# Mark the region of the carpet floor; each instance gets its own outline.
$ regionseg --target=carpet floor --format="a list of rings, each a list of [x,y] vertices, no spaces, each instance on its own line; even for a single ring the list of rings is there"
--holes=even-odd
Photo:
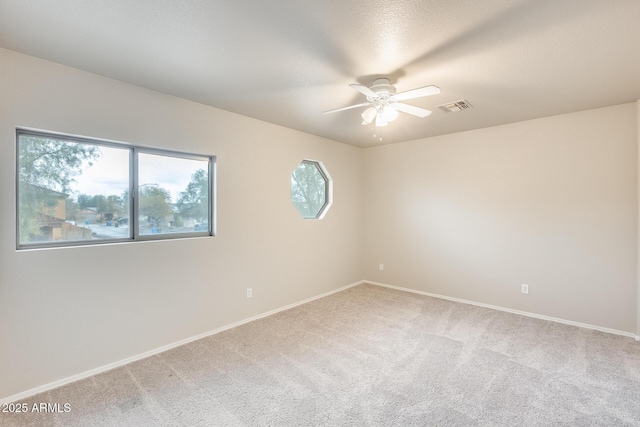
[[[56,402],[70,404],[70,412],[0,414],[0,426],[407,426],[640,426],[640,343],[634,339],[371,285],[361,285],[24,400],[18,403]]]

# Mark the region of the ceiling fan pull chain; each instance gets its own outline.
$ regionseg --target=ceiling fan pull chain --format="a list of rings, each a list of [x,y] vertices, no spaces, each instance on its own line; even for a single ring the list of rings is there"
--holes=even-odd
[[[376,138],[380,141],[382,141],[382,127],[376,125],[374,121],[374,129],[373,138],[376,139]]]

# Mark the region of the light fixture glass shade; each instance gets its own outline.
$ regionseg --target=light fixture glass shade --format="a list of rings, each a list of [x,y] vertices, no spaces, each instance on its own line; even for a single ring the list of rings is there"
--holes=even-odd
[[[385,121],[390,122],[394,121],[397,118],[399,114],[397,110],[393,107],[390,105],[385,105],[382,111],[382,115]]]
[[[383,117],[383,113],[378,113],[376,117],[375,127],[382,127],[387,125],[388,123],[388,121]]]
[[[370,124],[376,117],[377,112],[375,107],[370,107],[364,111],[361,116],[363,120],[363,124]]]

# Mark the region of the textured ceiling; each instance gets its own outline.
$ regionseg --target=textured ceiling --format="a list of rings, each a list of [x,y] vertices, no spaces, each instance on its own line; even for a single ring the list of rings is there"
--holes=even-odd
[[[0,0],[0,46],[24,53],[316,135],[364,147],[381,143],[372,138],[373,126],[360,126],[362,108],[323,116],[322,111],[363,102],[365,97],[349,87],[349,82],[371,85],[376,77],[388,77],[399,92],[427,85],[440,86],[442,94],[406,102],[434,111],[427,119],[403,114],[383,130],[383,143],[397,142],[640,100],[640,0],[432,0],[428,1],[358,0],[343,1],[167,0]],[[447,114],[435,106],[460,99],[467,99],[475,108]]]

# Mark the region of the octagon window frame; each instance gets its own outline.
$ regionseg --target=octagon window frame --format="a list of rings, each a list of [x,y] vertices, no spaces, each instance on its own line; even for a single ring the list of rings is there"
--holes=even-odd
[[[303,212],[296,205],[293,199],[293,182],[290,182],[290,191],[291,189],[290,197],[292,204],[304,220],[318,220],[323,219],[333,203],[333,180],[322,161],[305,158],[298,164],[289,177],[292,178],[297,169],[302,165],[310,165],[316,168],[322,177],[325,183],[324,189],[325,195],[323,205],[318,210],[317,214],[314,216],[305,216]]]

